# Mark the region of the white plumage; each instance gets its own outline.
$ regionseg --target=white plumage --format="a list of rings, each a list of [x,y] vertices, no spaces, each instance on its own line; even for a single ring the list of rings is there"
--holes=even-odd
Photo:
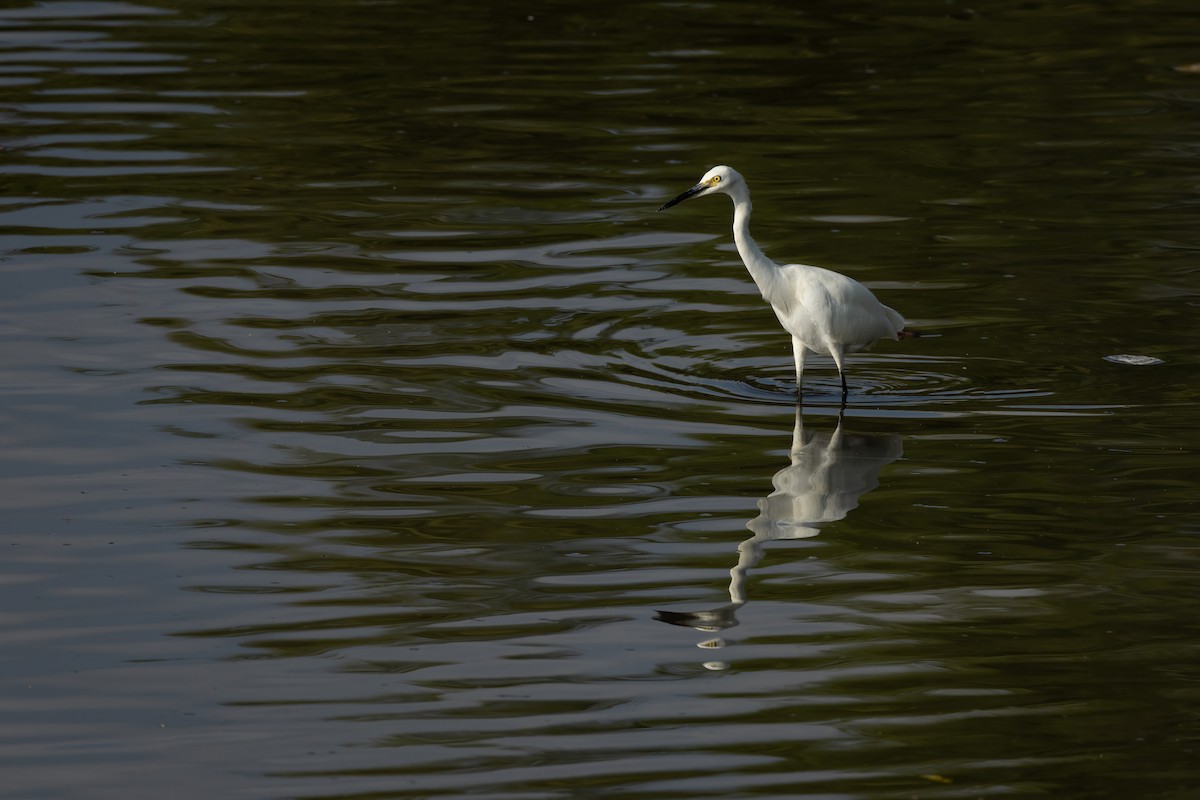
[[[844,368],[844,355],[865,349],[879,339],[918,335],[905,329],[905,321],[899,313],[881,303],[866,286],[844,275],[821,267],[799,264],[780,265],[767,258],[749,234],[749,219],[752,208],[745,179],[736,170],[724,165],[710,169],[695,186],[663,205],[659,210],[664,210],[692,197],[720,193],[729,194],[734,204],[734,237],[738,252],[765,300],[771,305],[784,329],[791,335],[797,378],[797,395],[801,394],[805,357],[808,352],[832,357],[839,371],[843,402],[848,392]]]

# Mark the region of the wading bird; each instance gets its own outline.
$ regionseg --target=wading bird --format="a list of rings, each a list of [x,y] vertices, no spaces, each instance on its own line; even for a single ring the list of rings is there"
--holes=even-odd
[[[895,339],[920,335],[905,329],[905,321],[898,312],[880,303],[868,287],[844,275],[819,267],[800,264],[779,265],[768,258],[749,235],[749,220],[752,208],[747,185],[742,175],[730,167],[721,165],[710,169],[697,184],[660,207],[661,211],[694,197],[720,193],[730,196],[734,204],[733,233],[738,252],[765,300],[771,305],[784,329],[791,335],[797,379],[797,398],[802,397],[802,376],[806,353],[832,356],[841,379],[843,404],[848,392],[844,368],[844,355],[869,348],[877,339]]]

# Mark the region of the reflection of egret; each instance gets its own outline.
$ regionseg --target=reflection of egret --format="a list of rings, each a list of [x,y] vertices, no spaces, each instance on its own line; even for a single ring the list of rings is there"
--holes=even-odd
[[[869,435],[843,432],[841,416],[834,431],[804,431],[800,406],[797,405],[789,465],[773,475],[774,492],[758,501],[759,515],[746,525],[754,534],[738,546],[739,560],[731,570],[730,603],[709,611],[693,612],[659,611],[657,618],[668,623],[712,631],[737,625],[735,611],[747,602],[746,585],[747,572],[761,560],[765,543],[776,540],[809,538],[820,533],[820,526],[843,519],[856,507],[861,496],[877,487],[880,470],[902,456],[901,436],[894,434]]]
[[[895,339],[918,335],[905,329],[905,321],[898,312],[880,303],[868,287],[846,276],[820,267],[798,264],[778,265],[765,255],[749,234],[749,219],[752,207],[746,182],[737,171],[727,166],[716,166],[707,172],[696,185],[663,205],[659,210],[664,210],[692,197],[718,193],[728,194],[734,202],[734,237],[738,252],[765,300],[771,305],[783,327],[791,335],[797,379],[797,397],[802,393],[802,375],[807,352],[831,356],[840,374],[843,402],[848,394],[844,368],[844,355],[866,349],[879,339]]]

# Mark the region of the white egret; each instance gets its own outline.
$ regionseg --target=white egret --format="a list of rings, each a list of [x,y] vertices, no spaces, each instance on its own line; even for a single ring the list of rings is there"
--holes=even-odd
[[[747,185],[742,175],[728,166],[720,165],[709,170],[697,184],[660,207],[661,211],[694,197],[720,193],[730,196],[734,204],[733,233],[738,252],[765,300],[771,305],[783,327],[791,335],[797,378],[797,397],[802,395],[802,374],[807,353],[832,356],[841,377],[843,403],[848,393],[844,367],[844,355],[868,348],[877,340],[887,338],[894,340],[919,334],[905,329],[905,321],[899,313],[881,303],[866,286],[844,275],[819,267],[801,264],[778,265],[767,257],[749,235],[749,220],[752,208]]]

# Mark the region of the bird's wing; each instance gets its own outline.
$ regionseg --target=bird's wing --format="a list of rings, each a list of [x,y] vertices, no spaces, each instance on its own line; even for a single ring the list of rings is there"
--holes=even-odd
[[[897,312],[881,304],[867,287],[847,276],[819,267],[791,263],[780,270],[781,292],[787,299],[780,312],[780,318],[786,328],[809,346],[841,344],[847,352],[864,347],[881,338],[895,338],[905,322]]]

